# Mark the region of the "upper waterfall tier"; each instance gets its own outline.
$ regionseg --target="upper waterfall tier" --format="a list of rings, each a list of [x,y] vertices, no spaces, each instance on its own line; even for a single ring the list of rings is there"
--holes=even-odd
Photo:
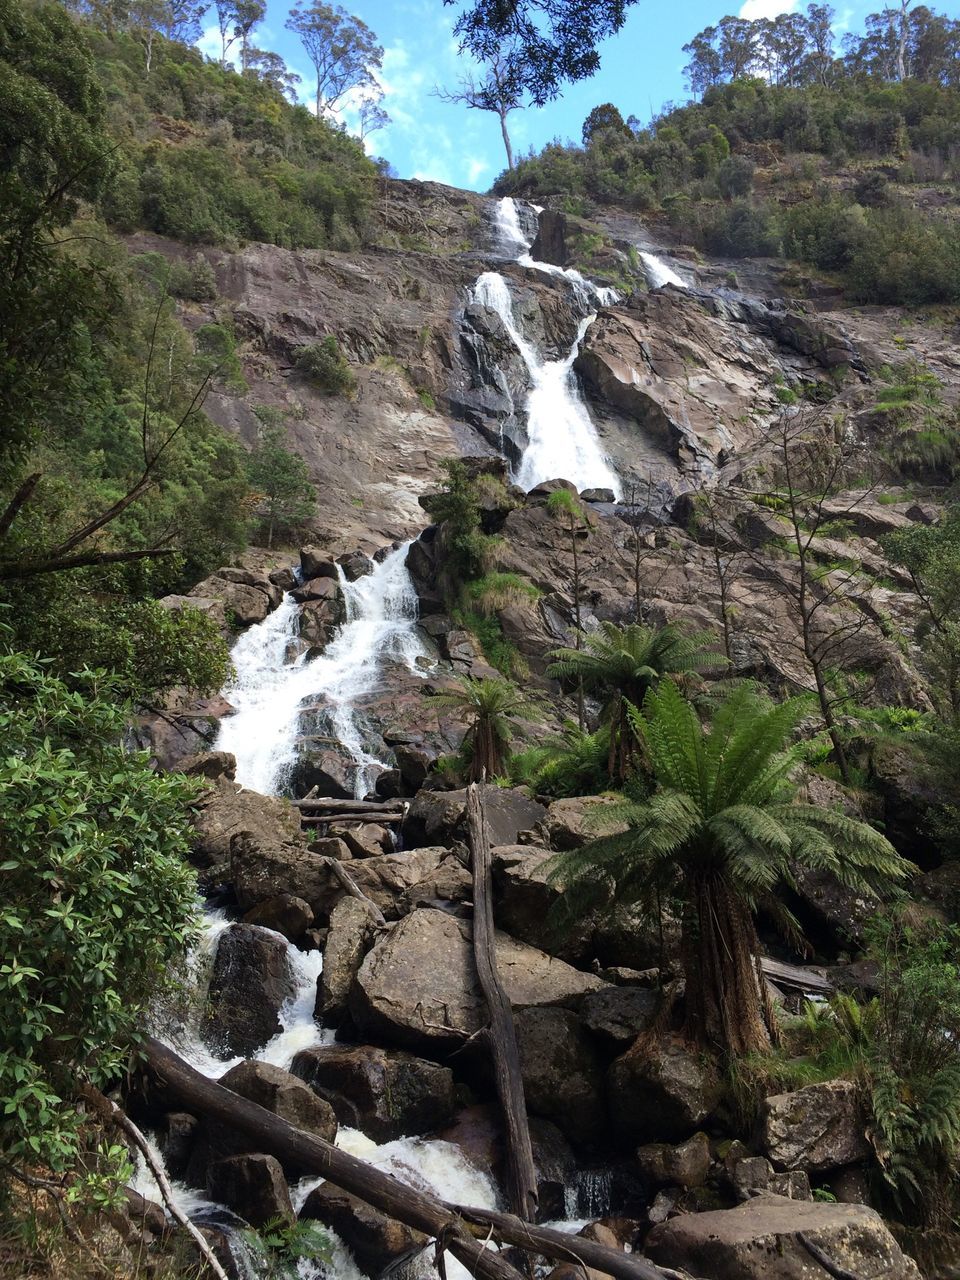
[[[364,795],[374,774],[386,766],[367,751],[355,710],[355,702],[374,688],[383,663],[393,658],[412,670],[423,649],[417,626],[417,597],[406,566],[408,543],[386,556],[369,574],[349,583],[339,574],[347,618],[321,657],[291,656],[297,641],[298,608],[289,595],[264,622],[249,629],[238,640],[231,654],[236,676],[223,694],[237,711],[222,721],[216,747],[236,755],[238,782],[265,795],[278,792],[295,761],[301,708],[305,701],[325,703],[333,733],[356,762],[355,792]]]

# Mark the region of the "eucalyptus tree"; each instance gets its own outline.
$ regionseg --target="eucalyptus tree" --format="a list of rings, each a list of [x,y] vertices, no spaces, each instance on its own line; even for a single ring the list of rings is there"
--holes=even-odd
[[[298,35],[316,76],[315,111],[317,118],[335,111],[342,106],[350,92],[368,90],[377,86],[376,73],[382,69],[383,51],[371,29],[358,17],[348,14],[342,7],[318,3],[308,5],[299,2],[291,12],[285,26]]]

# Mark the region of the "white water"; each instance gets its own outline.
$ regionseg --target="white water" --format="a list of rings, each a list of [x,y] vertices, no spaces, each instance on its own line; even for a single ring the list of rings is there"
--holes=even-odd
[[[647,251],[640,251],[640,256],[650,289],[657,289],[668,285],[672,285],[684,289],[688,288],[687,283],[668,265],[662,259]]]
[[[302,654],[291,659],[291,650],[295,648],[298,607],[288,594],[266,621],[247,630],[238,640],[231,655],[237,677],[222,693],[237,711],[222,720],[215,749],[232,752],[237,758],[237,781],[260,794],[275,794],[296,760],[300,712],[304,703],[320,704],[328,711],[334,734],[356,762],[355,793],[360,797],[368,790],[372,777],[385,766],[366,750],[354,705],[375,688],[384,661],[398,660],[416,673],[415,660],[425,652],[416,626],[417,596],[405,564],[409,543],[392,552],[368,574],[349,584],[341,574],[340,583],[346,606],[346,620],[323,654],[309,660]]]
[[[526,491],[543,481],[555,478],[567,478],[579,488],[609,488],[619,497],[620,487],[617,475],[605,457],[597,433],[573,375],[573,365],[585,333],[597,316],[594,310],[583,318],[570,351],[560,361],[545,361],[521,333],[515,319],[508,281],[497,272],[485,272],[477,279],[472,296],[478,304],[496,312],[527,367],[532,385],[524,407],[527,442],[514,478]],[[530,242],[520,226],[516,202],[508,197],[497,202],[495,220],[502,246],[522,266],[569,279],[582,310],[596,302],[603,304],[616,300],[615,290],[599,290],[577,272],[534,261],[529,254]]]

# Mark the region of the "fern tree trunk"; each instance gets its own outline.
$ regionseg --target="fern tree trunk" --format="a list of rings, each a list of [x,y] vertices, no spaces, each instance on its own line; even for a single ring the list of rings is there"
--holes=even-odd
[[[490,781],[504,772],[504,753],[494,725],[488,716],[480,716],[475,723],[472,734],[472,756],[470,768],[467,781],[476,782]]]
[[[698,1044],[729,1056],[768,1051],[772,1040],[765,1022],[755,958],[757,939],[750,910],[732,890],[720,872],[693,872],[688,881],[688,908],[683,923],[683,956],[686,984],[686,1034]]]

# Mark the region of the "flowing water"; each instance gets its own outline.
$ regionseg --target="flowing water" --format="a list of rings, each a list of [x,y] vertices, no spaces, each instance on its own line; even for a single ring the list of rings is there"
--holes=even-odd
[[[544,360],[534,346],[523,337],[515,318],[508,280],[496,271],[480,275],[472,291],[473,301],[497,313],[527,367],[532,385],[524,407],[526,441],[513,479],[527,491],[542,481],[560,477],[570,480],[578,488],[609,488],[619,497],[620,486],[617,474],[606,459],[595,428],[579,390],[572,368],[585,334],[596,317],[595,306],[612,304],[618,298],[614,290],[599,289],[577,272],[533,260],[529,252],[531,241],[521,225],[517,203],[508,197],[500,200],[495,208],[495,225],[502,250],[525,268],[564,278],[570,285],[577,310],[586,312],[579,324],[576,339],[564,359],[554,361]]]
[[[385,662],[396,660],[416,673],[416,659],[425,653],[417,626],[417,596],[406,567],[407,543],[384,558],[370,573],[350,583],[339,573],[347,617],[322,655],[312,658],[298,652],[298,606],[288,594],[265,622],[247,629],[231,653],[236,679],[222,692],[237,712],[222,719],[215,749],[232,752],[237,758],[237,779],[243,786],[263,794],[274,794],[282,787],[296,761],[301,710],[305,703],[320,704],[326,709],[335,737],[355,761],[355,794],[363,796],[384,764],[367,750],[355,703],[374,690]]]
[[[657,289],[667,285],[671,285],[684,289],[688,288],[687,283],[662,259],[648,251],[640,251],[640,256],[650,289]]]

